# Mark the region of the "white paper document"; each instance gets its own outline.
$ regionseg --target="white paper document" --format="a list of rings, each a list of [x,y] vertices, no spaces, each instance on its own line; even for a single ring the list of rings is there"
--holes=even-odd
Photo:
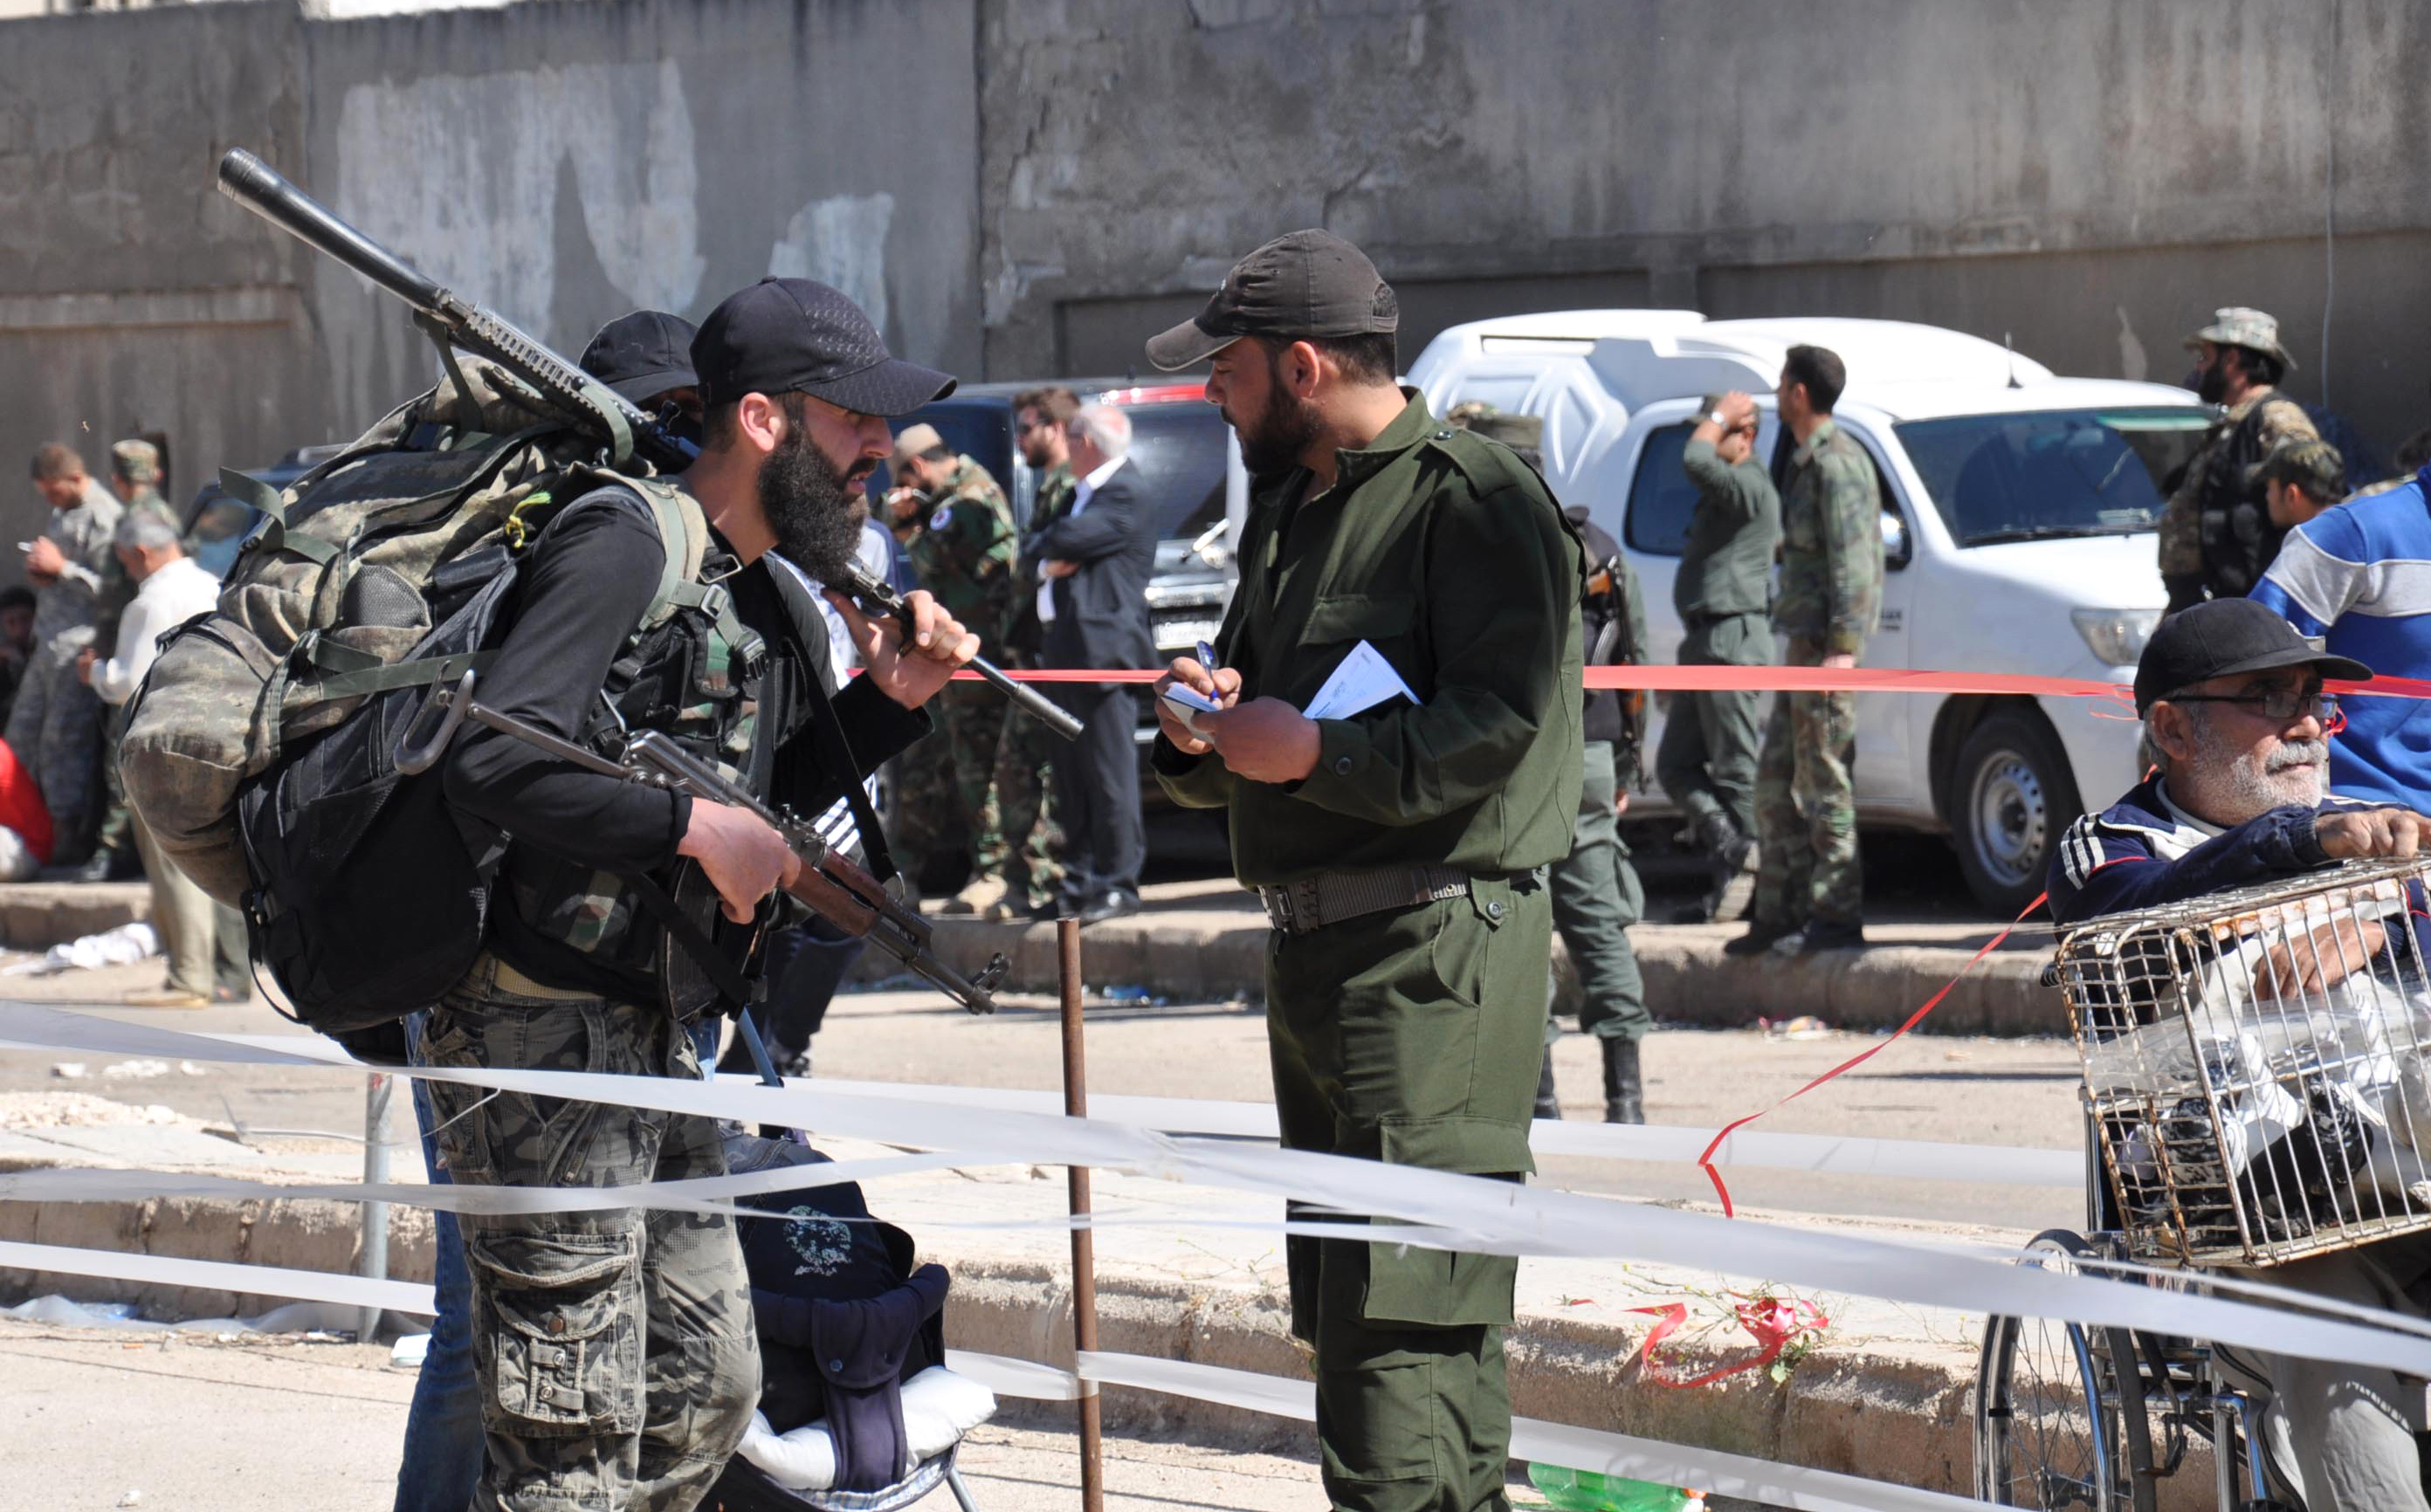
[[[1311,720],[1348,719],[1398,696],[1418,705],[1420,701],[1388,661],[1367,641],[1363,640],[1349,653],[1303,712]]]

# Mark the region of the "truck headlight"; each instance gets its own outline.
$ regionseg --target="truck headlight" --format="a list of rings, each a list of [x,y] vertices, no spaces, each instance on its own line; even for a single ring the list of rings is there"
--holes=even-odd
[[[2147,642],[2162,617],[2161,609],[2115,609],[2079,608],[2071,612],[2076,629],[2097,659],[2111,667],[2133,667],[2138,662]]]

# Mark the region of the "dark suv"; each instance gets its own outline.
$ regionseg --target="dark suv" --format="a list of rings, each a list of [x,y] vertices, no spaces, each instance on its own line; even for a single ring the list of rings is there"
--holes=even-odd
[[[1159,656],[1165,658],[1189,653],[1199,639],[1213,639],[1236,575],[1232,554],[1247,507],[1247,478],[1232,434],[1198,382],[1136,385],[1130,380],[1096,379],[1065,382],[1082,400],[1119,406],[1132,422],[1132,458],[1158,519],[1160,538],[1147,598]],[[1013,398],[1031,383],[986,383],[960,387],[953,394],[895,423],[897,432],[920,422],[935,425],[948,446],[978,460],[1008,491],[1018,524],[1027,524],[1038,480],[1014,443]],[[1137,739],[1144,762],[1157,727],[1146,701]],[[1152,781],[1143,783],[1144,803],[1152,809],[1165,804],[1162,791]],[[870,498],[882,497],[887,481],[882,476],[871,479]]]

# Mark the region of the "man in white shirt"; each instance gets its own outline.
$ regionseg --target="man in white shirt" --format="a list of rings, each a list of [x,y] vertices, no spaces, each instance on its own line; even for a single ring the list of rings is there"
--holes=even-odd
[[[185,556],[175,528],[152,514],[131,513],[119,523],[114,539],[115,555],[139,590],[120,620],[114,655],[104,660],[97,648],[88,647],[77,657],[77,673],[106,704],[123,705],[137,692],[157,656],[160,638],[185,622],[215,608],[221,585],[210,572]],[[201,1008],[215,1001],[242,1001],[251,989],[243,921],[234,909],[216,903],[163,856],[138,816],[134,834],[152,888],[152,918],[171,965],[162,989],[128,994],[128,1005],[169,1008]]]

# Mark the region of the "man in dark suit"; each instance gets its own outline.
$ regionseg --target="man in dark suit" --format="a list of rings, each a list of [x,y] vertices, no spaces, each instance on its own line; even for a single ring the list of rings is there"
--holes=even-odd
[[[1083,407],[1067,424],[1071,469],[1079,482],[1069,507],[1027,542],[1024,557],[1040,563],[1044,663],[1048,668],[1147,669],[1157,665],[1146,591],[1153,568],[1158,525],[1138,486],[1138,470],[1127,460],[1132,430],[1128,416],[1110,405]],[[1133,692],[1120,684],[1057,684],[1052,695],[1085,724],[1070,757],[1055,762],[1056,797],[1066,840],[1064,906],[1088,923],[1138,911],[1138,879],[1146,853],[1134,739],[1137,712]]]

